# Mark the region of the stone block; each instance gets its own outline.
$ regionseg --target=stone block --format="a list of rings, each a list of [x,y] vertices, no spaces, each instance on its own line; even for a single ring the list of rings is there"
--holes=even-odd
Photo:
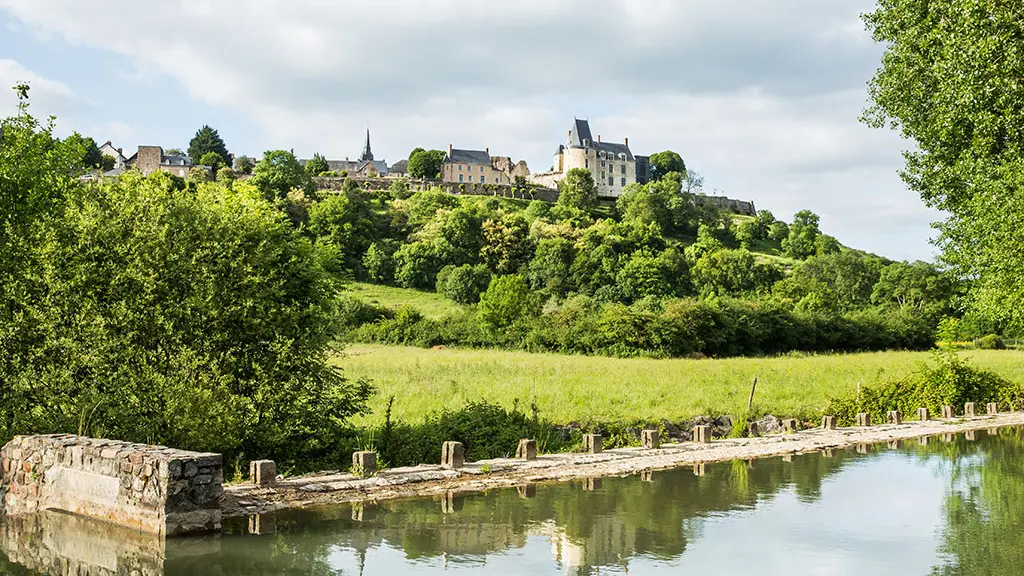
[[[516,459],[531,461],[537,459],[537,444],[535,440],[529,439],[521,439],[517,445]]]
[[[603,437],[599,434],[583,434],[583,447],[585,453],[596,454],[603,452]]]
[[[857,453],[862,454],[868,454],[870,450],[870,446],[866,444],[857,444],[856,449]]]
[[[964,417],[973,417],[977,415],[977,403],[973,402],[966,402],[964,409]]]
[[[712,427],[709,425],[701,425],[695,427],[693,433],[693,441],[699,443],[710,443],[712,440]]]
[[[822,423],[821,427],[825,430],[833,430],[837,429],[837,418],[834,416],[829,416],[827,415],[822,417]]]
[[[986,407],[987,409],[987,414],[990,415],[995,415],[999,413],[998,404],[996,403],[988,403]]]
[[[460,442],[449,441],[442,444],[442,460],[441,464],[443,468],[452,469],[458,469],[464,467],[464,462],[465,452],[463,444]]]
[[[929,409],[922,407],[917,410],[917,417],[919,421],[929,421],[930,419]]]
[[[788,432],[797,432],[800,428],[798,419],[783,419],[782,422],[784,430]]]
[[[649,429],[641,431],[641,439],[643,447],[649,449],[655,449],[659,448],[661,444],[660,435],[658,430]]]
[[[902,423],[902,413],[897,410],[893,410],[888,412],[888,423],[898,425]]]
[[[951,419],[955,417],[954,411],[952,406],[948,405],[943,405],[941,411],[941,415],[942,419]]]
[[[276,485],[276,462],[269,460],[256,460],[250,462],[250,479],[253,484],[260,487],[270,487]],[[188,462],[185,466],[185,477],[190,478],[195,477],[195,472],[190,476]],[[192,467],[198,472],[198,469],[193,463]]]
[[[856,425],[862,427],[870,426],[871,422],[870,413],[858,413],[856,417]]]
[[[352,457],[352,469],[353,473],[362,476],[371,476],[377,472],[377,456],[375,452],[371,451],[356,451]]]

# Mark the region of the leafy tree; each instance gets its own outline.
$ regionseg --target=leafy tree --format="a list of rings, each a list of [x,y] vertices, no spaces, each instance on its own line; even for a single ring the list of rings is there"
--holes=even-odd
[[[265,151],[264,158],[254,167],[251,183],[261,190],[268,199],[285,198],[291,189],[298,189],[310,197],[314,191],[314,186],[312,180],[292,152],[281,150]]]
[[[724,246],[715,236],[713,231],[710,226],[700,225],[696,242],[684,250],[687,258],[691,263],[695,263],[704,255],[722,250]]]
[[[107,172],[115,168],[116,162],[114,157],[103,154],[101,154],[100,163],[99,167],[103,172]]]
[[[792,282],[788,296],[798,301],[810,294],[816,294],[821,301],[834,302],[838,310],[849,310],[866,307],[871,304],[872,292],[879,279],[882,266],[880,259],[861,255],[851,251],[813,256],[794,268],[791,278]]]
[[[700,257],[692,269],[693,281],[702,296],[713,296],[738,295],[754,292],[773,283],[779,276],[775,268],[757,264],[753,254],[746,250],[730,250],[726,249],[707,253]]]
[[[362,262],[363,267],[367,275],[372,282],[380,284],[390,284],[394,282],[395,272],[395,262],[393,256],[395,249],[386,242],[374,242],[368,248]]]
[[[770,239],[777,242],[781,242],[789,237],[790,233],[790,227],[784,222],[780,221],[776,221],[770,225],[768,235]]]
[[[864,115],[871,126],[896,128],[916,145],[907,153],[903,180],[931,206],[950,214],[939,230],[944,259],[958,279],[970,279],[969,304],[984,315],[1024,329],[1024,292],[1019,288],[1024,272],[1024,186],[1024,150],[1020,145],[1020,128],[1024,123],[1024,83],[1024,59],[1018,57],[1024,26],[1018,3],[953,0],[923,4],[907,0],[886,0],[864,18],[875,39],[886,47],[882,65],[869,87],[874,106]]]
[[[816,253],[816,242],[820,234],[819,225],[820,217],[809,210],[802,210],[795,215],[793,223],[789,228],[789,236],[782,241],[782,248],[786,256],[797,259],[806,259]]]
[[[178,148],[169,148],[164,151],[165,154],[169,156],[189,156],[185,152]]]
[[[743,221],[736,229],[735,238],[740,244],[742,248],[750,250],[755,242],[765,239],[768,234],[768,230],[764,227],[763,222],[757,219]]]
[[[499,220],[489,220],[483,223],[482,229],[484,240],[480,255],[491,270],[498,274],[510,274],[518,271],[529,259],[532,247],[529,237],[529,227],[522,215],[514,213],[505,215]]]
[[[596,207],[598,199],[597,187],[590,171],[582,168],[573,168],[567,172],[564,178],[558,185],[559,190],[558,205],[579,210],[589,210]]]
[[[562,238],[545,238],[538,243],[534,257],[529,261],[527,277],[534,290],[542,290],[551,294],[564,295],[570,288],[570,271],[574,256],[574,249],[572,244],[569,240]]]
[[[252,158],[244,155],[236,158],[234,168],[237,174],[244,175],[249,175],[252,173],[255,163]]]
[[[421,148],[416,148],[410,155],[408,161],[408,168],[410,176],[414,178],[418,178],[435,179],[440,177],[441,166],[446,157],[446,152],[439,150],[425,150]]]
[[[520,318],[538,312],[538,304],[531,291],[525,278],[521,275],[495,276],[486,291],[481,295],[478,313],[481,322],[490,328],[499,329],[507,327]]]
[[[91,169],[102,168],[105,155],[103,155],[94,139],[90,137],[83,137],[75,132],[70,138],[81,138],[84,144],[86,151],[83,161],[86,168]]]
[[[437,291],[449,299],[457,303],[468,305],[477,303],[480,299],[480,295],[487,289],[491,280],[491,273],[484,264],[474,266],[466,264],[461,266],[447,266],[438,273],[437,280]]]
[[[671,173],[686,174],[686,167],[685,163],[679,154],[670,150],[665,151],[653,154],[649,157],[650,175],[650,180],[659,180]]]
[[[192,182],[199,184],[202,183],[206,183],[211,181],[210,172],[205,168],[201,166],[195,166],[190,169],[188,179]]]
[[[935,319],[952,312],[951,301],[955,291],[955,286],[949,277],[941,273],[934,265],[920,261],[912,263],[895,262],[881,269],[878,280],[873,287],[870,297],[871,302],[884,308],[919,311],[929,318]]]
[[[395,270],[395,279],[398,285],[407,288],[429,289],[435,287],[437,275],[441,267],[441,260],[433,244],[421,241],[403,245],[394,254]]]
[[[377,229],[375,223],[375,215],[360,192],[355,190],[332,195],[326,199],[311,206],[308,212],[309,217],[308,226],[310,233],[323,242],[327,242],[337,247],[345,269],[353,270],[362,263],[363,255],[377,238]]]
[[[841,250],[841,246],[837,239],[829,235],[821,234],[815,240],[815,254],[820,256],[839,253]]]
[[[207,152],[198,160],[200,165],[209,167],[215,175],[221,167],[226,165],[219,154],[215,152]]]
[[[305,164],[305,170],[310,177],[316,177],[330,170],[329,165],[326,158],[318,153],[314,153],[312,158]]]
[[[229,186],[233,183],[236,177],[233,169],[227,166],[223,166],[218,170],[216,174],[216,181]]]
[[[194,160],[199,159],[201,163],[206,154],[211,152],[216,153],[220,160],[219,165],[230,165],[230,155],[223,140],[216,130],[205,124],[203,127],[199,129],[190,142],[188,150],[188,156]]]
[[[616,277],[616,283],[620,290],[622,295],[629,303],[650,296],[668,296],[672,291],[672,283],[665,273],[658,258],[649,252],[639,251],[632,255],[625,263],[619,271]]]

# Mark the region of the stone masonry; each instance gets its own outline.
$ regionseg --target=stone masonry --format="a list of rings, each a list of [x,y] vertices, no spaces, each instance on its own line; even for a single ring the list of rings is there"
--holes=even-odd
[[[0,514],[15,516],[46,510],[59,510],[94,518],[142,531],[169,536],[220,530],[221,514],[219,501],[223,491],[222,457],[217,454],[194,453],[175,449],[69,435],[17,436],[0,450]]]

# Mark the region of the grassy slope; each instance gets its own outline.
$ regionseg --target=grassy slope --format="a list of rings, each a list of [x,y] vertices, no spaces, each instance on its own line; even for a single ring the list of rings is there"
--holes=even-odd
[[[344,295],[353,296],[369,303],[395,308],[402,306],[411,306],[428,318],[438,318],[459,309],[460,305],[435,292],[429,292],[356,282],[348,285]]]
[[[373,401],[373,414],[363,418],[362,423],[382,421],[386,397],[395,394],[394,416],[416,422],[426,413],[444,407],[460,407],[467,401],[486,400],[510,407],[517,398],[525,412],[535,400],[544,418],[563,423],[578,420],[630,421],[636,419],[682,419],[701,414],[741,414],[745,411],[751,380],[759,376],[754,411],[785,415],[813,417],[826,406],[830,397],[855,390],[858,382],[869,384],[910,373],[917,363],[929,359],[929,353],[890,352],[853,355],[705,360],[676,359],[666,360],[565,356],[491,350],[429,350],[414,348],[359,345],[349,348],[345,356],[337,360],[349,377],[372,379],[378,391]],[[962,353],[980,367],[988,368],[1015,381],[1024,382],[1024,351],[970,351]]]

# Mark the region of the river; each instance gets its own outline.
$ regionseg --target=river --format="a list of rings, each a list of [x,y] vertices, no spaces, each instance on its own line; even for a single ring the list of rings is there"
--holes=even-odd
[[[1007,429],[851,450],[711,465],[566,484],[552,484],[445,497],[293,511],[226,522],[224,534],[214,537],[161,540],[58,513],[0,521],[0,574],[179,575],[331,575],[476,574],[499,575],[614,574],[995,575],[1024,574],[1024,431]]]

